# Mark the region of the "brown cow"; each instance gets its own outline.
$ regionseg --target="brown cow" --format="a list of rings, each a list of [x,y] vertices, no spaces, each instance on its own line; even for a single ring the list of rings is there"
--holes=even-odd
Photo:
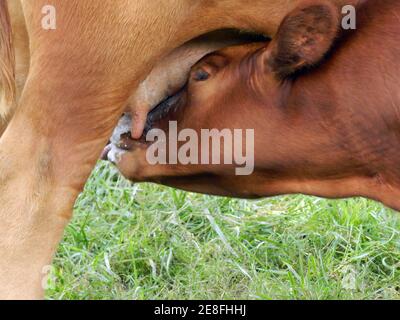
[[[400,170],[397,164],[400,154],[400,46],[399,18],[400,4],[397,0],[367,1],[358,7],[358,28],[354,31],[341,32],[338,8],[325,1],[310,0],[291,12],[284,20],[271,43],[236,46],[209,55],[193,67],[189,81],[184,89],[152,112],[148,126],[169,132],[171,121],[177,121],[177,131],[187,130],[176,149],[169,149],[170,140],[165,146],[168,156],[185,146],[191,129],[200,137],[204,128],[229,129],[254,129],[254,173],[237,177],[235,163],[222,165],[201,164],[202,153],[211,149],[198,147],[199,153],[189,165],[177,164],[149,164],[149,149],[159,142],[134,141],[124,134],[117,143],[119,155],[113,157],[122,173],[134,181],[150,181],[198,192],[250,198],[292,193],[300,193],[335,198],[354,196],[363,196],[378,200],[400,211]],[[226,149],[216,145],[221,157],[226,156]]]
[[[275,33],[281,20],[292,6],[301,0],[254,0],[250,3],[246,0],[173,0],[169,1],[147,0],[67,0],[52,0],[51,4],[56,9],[56,30],[46,30],[42,24],[43,15],[42,9],[50,3],[46,0],[24,1],[10,0],[0,0],[0,78],[2,90],[6,90],[7,103],[0,108],[11,106],[18,97],[16,112],[0,140],[0,298],[39,298],[43,296],[42,280],[44,267],[50,263],[65,226],[71,218],[73,203],[81,190],[113,128],[125,107],[132,93],[160,59],[189,40],[214,30],[230,28],[252,30],[270,35]],[[28,75],[20,92],[12,89],[15,75],[14,56],[21,57],[25,62],[21,68]],[[13,16],[9,19],[7,3],[11,13],[20,10],[18,15],[23,22],[17,33],[23,40],[12,39],[10,23],[15,24]],[[22,41],[22,45],[14,55],[12,49]],[[347,4],[346,0],[336,0]]]

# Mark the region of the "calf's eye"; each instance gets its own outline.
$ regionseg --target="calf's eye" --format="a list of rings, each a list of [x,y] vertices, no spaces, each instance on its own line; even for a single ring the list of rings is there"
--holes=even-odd
[[[208,79],[209,79],[210,75],[209,73],[202,69],[199,69],[194,72],[193,79],[196,81],[204,81]]]

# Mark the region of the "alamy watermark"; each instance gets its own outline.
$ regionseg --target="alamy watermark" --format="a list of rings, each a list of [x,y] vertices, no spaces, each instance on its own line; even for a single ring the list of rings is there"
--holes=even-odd
[[[168,134],[160,129],[152,129],[146,134],[146,142],[153,142],[146,151],[146,158],[149,164],[154,165],[174,165],[178,164],[183,165],[236,165],[235,171],[236,175],[251,175],[254,170],[254,129],[224,129],[220,130],[216,129],[201,129],[200,134],[193,129],[183,129],[178,132],[177,121],[169,121]]]
[[[41,20],[41,24],[43,29],[46,30],[55,30],[56,28],[56,9],[54,6],[50,5],[46,5],[42,7],[42,12],[43,16]]]
[[[56,30],[56,10],[55,6],[51,5],[46,5],[42,7],[42,14],[41,25],[44,30]],[[356,29],[356,8],[352,5],[349,4],[342,7],[341,12],[343,16],[342,20],[341,25],[344,30]]]
[[[343,16],[341,23],[342,28],[345,30],[355,30],[356,28],[356,8],[352,5],[347,5],[342,7],[342,11],[341,12]]]

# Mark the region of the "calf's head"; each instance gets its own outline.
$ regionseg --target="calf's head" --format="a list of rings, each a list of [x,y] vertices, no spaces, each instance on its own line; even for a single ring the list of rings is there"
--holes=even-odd
[[[141,140],[131,140],[129,134],[121,135],[116,147],[122,154],[115,162],[123,175],[134,181],[149,181],[203,193],[251,198],[288,193],[301,193],[332,197],[367,195],[364,177],[370,175],[369,169],[350,153],[345,142],[341,140],[335,121],[340,115],[340,111],[330,95],[329,78],[325,75],[336,55],[326,58],[337,37],[339,28],[339,14],[337,8],[327,1],[307,1],[290,13],[283,21],[276,36],[271,42],[244,45],[227,48],[209,55],[193,66],[186,86],[178,93],[160,105],[149,116],[146,133]]]

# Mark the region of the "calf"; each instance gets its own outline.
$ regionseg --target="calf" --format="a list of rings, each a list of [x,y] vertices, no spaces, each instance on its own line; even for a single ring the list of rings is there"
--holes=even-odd
[[[292,193],[300,193],[333,198],[363,196],[378,200],[400,211],[400,169],[398,165],[400,154],[400,76],[398,72],[400,65],[400,41],[399,24],[400,4],[397,0],[363,1],[357,8],[358,28],[354,31],[340,31],[340,15],[337,7],[327,1],[313,0],[305,2],[288,14],[282,23],[275,38],[269,43],[244,45],[227,48],[207,56],[193,67],[187,84],[180,92],[163,103],[148,118],[148,137],[155,138],[154,128],[169,132],[172,120],[177,122],[177,132],[189,129],[200,137],[202,129],[254,129],[254,173],[238,177],[235,162],[220,165],[199,163],[204,153],[210,150],[198,146],[199,153],[190,156],[196,160],[187,165],[175,161],[166,165],[149,163],[149,151],[158,141],[151,143],[148,139],[132,140],[129,134],[116,135],[113,160],[124,175],[134,181],[150,181],[197,192],[250,198]],[[190,132],[186,130],[177,143],[177,149],[188,143],[184,138]],[[217,152],[222,156],[235,150],[220,147]],[[167,141],[165,151],[171,156],[175,149],[171,149]]]

